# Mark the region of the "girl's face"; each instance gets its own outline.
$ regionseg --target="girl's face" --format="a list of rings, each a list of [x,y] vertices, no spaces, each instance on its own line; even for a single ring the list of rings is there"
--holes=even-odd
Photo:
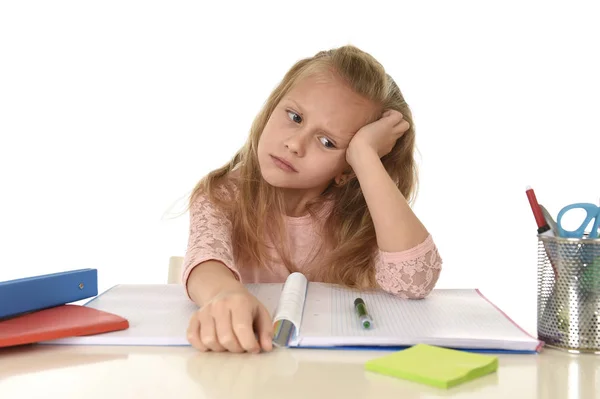
[[[314,190],[317,196],[334,180],[350,169],[346,161],[346,150],[353,136],[360,128],[369,123],[378,111],[378,107],[370,101],[358,95],[336,78],[328,78],[313,76],[298,82],[296,86],[285,95],[274,110],[263,131],[258,144],[258,159],[263,178],[272,186],[289,189]]]

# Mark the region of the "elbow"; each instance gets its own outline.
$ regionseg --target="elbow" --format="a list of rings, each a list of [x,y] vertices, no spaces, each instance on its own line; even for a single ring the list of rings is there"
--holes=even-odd
[[[423,286],[419,289],[412,292],[407,293],[407,298],[410,299],[416,299],[414,300],[424,299],[430,295],[433,291],[436,285],[440,275],[441,271],[441,267],[437,267],[432,269],[432,279],[428,281],[428,283]]]
[[[434,288],[433,284],[432,286],[428,286],[423,288],[421,287],[411,287],[407,289],[403,290],[385,290],[389,293],[393,295],[404,299],[413,300],[421,300],[426,298],[430,295]]]
[[[406,292],[405,298],[411,300],[420,300],[424,299],[430,295],[430,294],[433,290],[433,288],[430,288],[432,289],[415,292]]]
[[[406,299],[413,300],[421,300],[426,298],[430,295],[434,288],[433,284],[432,286],[426,287],[426,288],[413,291],[407,291],[403,294]]]
[[[422,270],[418,273],[411,274],[407,273],[383,273],[377,275],[377,281],[381,289],[392,295],[402,298],[412,300],[419,300],[427,298],[433,291],[439,279],[441,272],[441,259],[438,258],[437,262],[433,263],[426,270]]]

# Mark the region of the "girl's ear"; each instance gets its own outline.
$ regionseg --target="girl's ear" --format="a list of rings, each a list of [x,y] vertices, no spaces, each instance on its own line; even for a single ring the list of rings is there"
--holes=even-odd
[[[342,174],[341,174],[337,176],[336,176],[334,180],[336,186],[339,187],[345,185],[346,181],[346,175]]]
[[[339,187],[343,186],[352,179],[356,177],[352,169],[351,168],[335,177],[335,185]]]

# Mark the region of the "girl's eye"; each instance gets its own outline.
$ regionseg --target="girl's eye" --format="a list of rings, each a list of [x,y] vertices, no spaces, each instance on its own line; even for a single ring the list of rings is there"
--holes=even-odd
[[[324,137],[322,137],[319,139],[324,146],[328,148],[335,148],[335,144],[328,139]]]
[[[298,123],[298,124],[302,122],[302,118],[296,113],[292,111],[287,111],[287,113],[290,118],[293,122]]]

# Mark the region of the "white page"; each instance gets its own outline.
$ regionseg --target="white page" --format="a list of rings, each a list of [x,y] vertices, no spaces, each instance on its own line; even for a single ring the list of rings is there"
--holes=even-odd
[[[536,348],[539,342],[520,329],[475,290],[439,289],[435,290],[424,300],[410,300],[397,298],[389,294],[381,292],[363,292],[336,287],[318,283],[310,283],[307,298],[299,342],[299,346],[385,345],[412,345],[418,343],[468,348],[487,348],[492,347],[501,349],[532,350]],[[373,326],[369,329],[362,328],[354,308],[354,299],[359,296],[365,301],[368,311],[373,319]]]
[[[91,300],[86,306],[95,308],[121,316],[128,320],[130,325],[128,329],[124,330],[88,336],[74,337],[48,341],[46,343],[59,344],[105,345],[189,345],[186,338],[186,332],[190,317],[198,307],[187,298],[184,287],[180,285],[118,285]]]
[[[187,297],[184,286],[175,284],[161,285],[118,285],[93,299],[85,305],[118,315],[127,319],[131,325],[128,329],[101,334],[52,340],[43,342],[53,344],[104,345],[189,345],[186,334],[190,318],[197,309],[196,305]],[[283,284],[249,284],[248,288],[251,293],[259,298],[272,315],[277,306]]]
[[[474,290],[435,290],[425,300],[402,300],[383,293],[360,293],[373,319],[373,329],[363,330],[354,311],[353,302],[358,291],[341,289],[318,283],[309,283],[300,330],[300,346],[362,345],[409,345],[420,342],[455,347],[521,349],[532,350],[538,342],[520,330]],[[86,305],[125,317],[130,323],[129,329],[90,336],[68,338],[43,342],[56,344],[115,345],[188,345],[186,332],[190,317],[197,308],[187,297],[183,285],[119,285],[95,298]],[[273,316],[277,307],[283,284],[248,284],[248,289],[262,302]]]

